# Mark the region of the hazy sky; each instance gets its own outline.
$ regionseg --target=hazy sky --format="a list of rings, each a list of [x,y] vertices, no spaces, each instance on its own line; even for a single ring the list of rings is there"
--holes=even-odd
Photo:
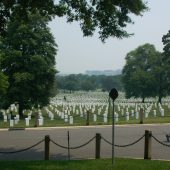
[[[162,40],[162,36],[166,34],[170,28],[170,0],[147,0],[150,11],[144,13],[143,17],[132,17],[135,23],[133,25],[129,25],[126,29],[129,33],[134,33],[135,35],[130,38],[120,40],[115,38],[110,38],[106,40],[106,43],[102,43],[98,36],[97,32],[93,37],[83,37],[83,34],[78,23],[74,23],[70,24],[66,22],[65,18],[56,18],[50,23],[50,27],[53,34],[58,45],[58,53],[56,57],[57,69],[61,73],[83,73],[87,70],[105,70],[112,69],[110,70],[122,69],[125,64],[125,57],[127,53],[141,45],[148,43],[154,44],[157,50],[162,51],[163,47]]]

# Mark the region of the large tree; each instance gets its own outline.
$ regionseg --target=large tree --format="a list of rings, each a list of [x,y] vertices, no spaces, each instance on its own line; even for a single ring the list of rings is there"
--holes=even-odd
[[[53,37],[47,25],[49,19],[40,15],[38,11],[33,14],[28,14],[27,17],[28,17],[26,22],[20,16],[16,16],[8,23],[6,35],[0,47],[2,56],[3,55],[1,64],[3,72],[8,78],[9,82],[9,86],[7,90],[6,101],[7,101],[6,106],[9,106],[11,103],[18,102],[19,106],[19,113],[22,118],[23,114],[23,109],[34,106],[34,107],[43,106],[48,104],[50,95],[50,89],[52,89],[53,84],[55,77],[56,70],[55,69],[55,65],[56,45]]]
[[[123,81],[126,94],[126,97],[130,98],[131,97],[141,97],[143,102],[146,97],[154,97],[158,95],[161,81],[160,79],[162,74],[159,72],[157,73],[161,67],[160,68],[161,54],[155,49],[154,45],[149,44],[145,44],[141,46],[140,46],[136,49],[128,53],[126,57],[126,63],[123,69]]]
[[[4,94],[4,92],[5,94],[8,86],[8,80],[7,76],[4,75],[2,71],[1,63],[1,59],[2,55],[0,52],[0,96]]]
[[[1,62],[2,64],[2,58],[3,54],[4,53],[0,52],[0,101],[2,101],[2,97],[6,92],[8,85],[8,77],[4,75],[3,70],[2,72],[2,67]],[[2,46],[2,38],[0,35],[0,46]],[[1,105],[0,103],[0,107],[1,109]]]
[[[164,46],[163,51],[163,66],[165,71],[163,73],[164,76],[163,83],[166,82],[165,88],[164,89],[169,96],[170,92],[170,29],[167,34],[162,37],[162,41]]]
[[[27,70],[20,73],[12,74],[13,67],[20,65],[22,68],[22,64],[27,60],[20,60],[27,52],[23,53],[22,50],[25,49],[24,45],[27,44],[32,51],[30,51],[30,57],[37,50],[39,49],[39,45],[37,48],[35,41],[38,35],[35,35],[31,40],[28,37],[32,28],[30,25],[31,21],[30,16],[38,11],[39,17],[44,17],[48,19],[48,21],[52,20],[55,16],[59,17],[66,16],[68,22],[78,21],[83,32],[84,36],[92,36],[97,29],[99,34],[100,39],[104,42],[108,37],[115,37],[119,38],[128,37],[131,35],[125,29],[127,24],[132,24],[133,22],[131,19],[132,14],[139,16],[143,14],[147,9],[146,3],[142,0],[114,0],[61,0],[17,0],[0,0],[0,35],[4,37],[4,48],[6,48],[5,54],[4,67],[5,74],[9,76],[9,84],[13,83],[12,84],[18,87],[22,84],[28,85],[34,78]],[[15,93],[19,94],[17,99],[20,104],[20,115],[24,104],[22,101],[30,101],[26,103],[33,103],[33,100],[37,105],[36,99],[41,97],[37,95],[43,96],[43,93],[34,94],[34,90],[31,91],[32,95],[31,99],[27,96],[30,96],[27,94],[33,85],[31,82],[27,89],[21,87],[19,92],[15,87],[13,90],[11,84],[8,89],[9,90],[8,94],[9,102],[13,102]],[[37,63],[40,63],[37,68],[37,74],[40,73],[44,76],[43,68],[41,66],[42,61],[38,61],[38,58],[36,58]],[[45,44],[49,45],[45,38],[40,40]],[[20,40],[23,35],[23,47],[21,47]],[[24,99],[21,98],[23,92],[24,94]],[[29,39],[29,45],[25,42]],[[33,55],[34,57],[43,54]],[[36,91],[42,89],[38,87]],[[10,23],[8,27],[7,25],[8,21]],[[45,25],[48,23],[46,21]],[[37,31],[32,31],[33,33]],[[28,31],[28,34],[25,32]],[[34,67],[34,64],[31,66]],[[49,67],[51,66],[49,63]]]
[[[21,15],[24,20],[27,20],[28,14],[34,12],[38,9],[42,16],[46,16],[50,19],[55,16],[61,17],[62,16],[66,16],[68,22],[78,21],[80,22],[80,26],[85,36],[91,36],[98,29],[99,36],[102,41],[106,39],[111,36],[121,38],[130,36],[130,34],[126,32],[125,28],[127,24],[134,22],[131,19],[132,14],[136,15],[140,15],[147,10],[146,3],[142,0],[83,0],[56,0],[58,1],[50,0],[0,0],[0,31],[1,35],[5,35],[6,29],[6,24],[9,18],[17,13]]]

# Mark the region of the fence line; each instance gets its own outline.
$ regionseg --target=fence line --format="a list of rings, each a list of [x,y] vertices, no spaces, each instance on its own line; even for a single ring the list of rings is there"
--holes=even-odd
[[[55,145],[59,147],[64,149],[68,149],[68,146],[64,146],[57,143],[51,139],[49,140]]]
[[[33,148],[37,146],[43,142],[44,142],[44,139],[31,146],[27,148],[15,151],[4,152],[0,151],[0,154],[10,154],[19,153],[25,151],[26,151]]]
[[[167,143],[162,142],[159,140],[153,135],[152,136],[152,137],[155,141],[164,146],[169,147],[170,147],[170,145],[166,144]]]
[[[45,141],[45,159],[48,160],[49,160],[50,154],[49,150],[50,146],[50,142],[51,142],[55,145],[64,149],[71,150],[69,149],[75,150],[73,149],[78,149],[87,145],[93,141],[95,138],[96,140],[96,159],[100,158],[100,143],[101,139],[105,142],[111,145],[112,145],[112,142],[109,141],[99,134],[97,132],[97,134],[86,142],[78,146],[72,147],[68,146],[64,146],[60,144],[59,144],[52,139],[51,140],[49,136],[45,136],[45,139],[42,140],[31,146],[24,149],[19,150],[15,151],[4,152],[0,151],[0,154],[12,154],[26,151],[33,148],[33,147],[37,146],[43,142]],[[118,147],[128,147],[136,144],[140,141],[145,137],[145,142],[144,140],[145,145],[144,149],[145,153],[145,155],[144,159],[151,159],[151,151],[150,153],[151,147],[151,141],[150,139],[152,138],[157,142],[162,145],[168,147],[170,147],[170,145],[166,144],[167,143],[162,142],[153,135],[151,131],[145,131],[145,134],[143,135],[138,139],[131,143],[123,145],[118,145],[116,144],[113,146]],[[100,137],[97,137],[98,136]]]
[[[94,137],[90,139],[90,140],[83,144],[79,146],[75,147],[70,147],[70,149],[78,149],[87,145],[93,141],[96,137],[95,135]]]
[[[141,136],[140,138],[133,142],[129,144],[123,145],[118,145],[116,144],[113,146],[118,147],[126,147],[131,146],[137,143],[145,137],[145,135]],[[107,143],[111,145],[113,144],[110,142],[102,136],[100,137]]]
[[[55,140],[50,139],[51,142],[57,146],[62,148],[65,149],[78,149],[87,145],[91,142],[97,137],[95,135],[94,137],[90,139],[90,140],[83,144],[79,146],[73,147],[64,146],[59,144],[54,141]]]

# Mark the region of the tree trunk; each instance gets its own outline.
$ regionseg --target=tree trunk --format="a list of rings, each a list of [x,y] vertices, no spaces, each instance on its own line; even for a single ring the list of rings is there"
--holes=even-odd
[[[35,123],[34,127],[38,127],[39,126],[38,121],[38,119],[39,115],[37,111],[35,111]]]
[[[145,99],[145,98],[143,96],[142,101],[143,104]]]
[[[162,84],[163,80],[162,79],[162,74],[160,74],[159,79],[159,88],[158,97],[159,95],[158,99],[158,103],[162,103],[162,98],[163,94],[162,90],[163,92]]]
[[[158,103],[162,104],[162,96],[160,95],[159,94]]]
[[[18,104],[19,106],[19,115],[21,119],[24,117],[23,113],[24,107],[23,102],[20,101]]]

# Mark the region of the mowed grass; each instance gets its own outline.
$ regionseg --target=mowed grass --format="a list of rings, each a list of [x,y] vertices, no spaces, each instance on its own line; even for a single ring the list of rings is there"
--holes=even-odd
[[[111,159],[91,160],[84,160],[64,161],[0,161],[0,169],[3,170],[170,170],[170,162],[166,161],[141,160],[133,159],[129,159],[117,158],[112,166],[112,161]]]
[[[64,122],[54,111],[54,120],[50,120],[50,119],[45,111],[43,111],[44,122],[43,127],[48,127],[67,126],[85,126],[86,124],[86,118],[84,117],[80,117],[80,115],[72,114],[72,115],[74,118],[74,122],[73,124],[69,124],[69,120],[68,122]],[[170,109],[168,108],[169,107],[165,105],[163,107],[165,112],[165,116],[163,117],[162,117],[158,108],[153,107],[148,116],[148,118],[145,118],[144,116],[143,122],[144,124],[161,123],[170,123]],[[112,112],[111,110],[110,115],[108,115],[108,122],[105,123],[103,120],[103,114],[97,115],[97,113],[96,112],[97,117],[97,121],[95,123],[93,120],[93,115],[94,114],[90,113],[89,118],[89,125],[111,125],[112,123]],[[126,116],[121,116],[121,114],[120,112],[116,112],[118,113],[120,117],[118,122],[115,121],[115,124],[139,124],[140,122],[140,120],[135,118],[135,116],[133,117],[130,116],[129,121],[126,120]],[[1,114],[0,121],[0,128],[9,128],[9,120],[8,122],[4,122]],[[22,127],[26,128],[25,121],[25,119],[21,119],[18,124],[14,124],[14,127]],[[36,121],[35,120],[35,116],[33,113],[30,123],[29,127],[34,127]],[[155,118],[153,115],[153,110],[157,110],[156,111],[157,114]],[[130,110],[135,108],[129,108],[129,112],[132,111]],[[25,116],[27,117],[26,113]]]
[[[78,118],[74,120],[74,124],[70,125],[68,121],[67,123],[60,119],[51,120],[47,117],[45,117],[43,126],[39,126],[42,127],[53,127],[70,126],[85,126],[86,124],[86,120],[82,118]],[[144,118],[143,121],[144,124],[161,123],[170,123],[170,112],[166,113],[165,117],[160,117],[162,116],[157,117],[149,116],[148,118]],[[119,119],[119,121],[114,123],[117,125],[128,124],[140,124],[140,120],[138,119],[137,121],[135,118],[131,118],[131,116],[129,121],[127,121],[123,118]],[[104,123],[102,118],[100,117],[97,122],[93,122],[92,118],[90,119],[89,124],[90,125],[111,125],[112,123],[111,117],[106,124]],[[25,125],[25,120],[20,120],[18,124],[14,124],[14,127],[21,127],[25,128],[29,127]],[[0,120],[0,128],[9,128],[9,122],[5,122],[2,120]],[[35,123],[35,121],[34,116],[30,122],[29,128],[30,127],[34,127]]]

